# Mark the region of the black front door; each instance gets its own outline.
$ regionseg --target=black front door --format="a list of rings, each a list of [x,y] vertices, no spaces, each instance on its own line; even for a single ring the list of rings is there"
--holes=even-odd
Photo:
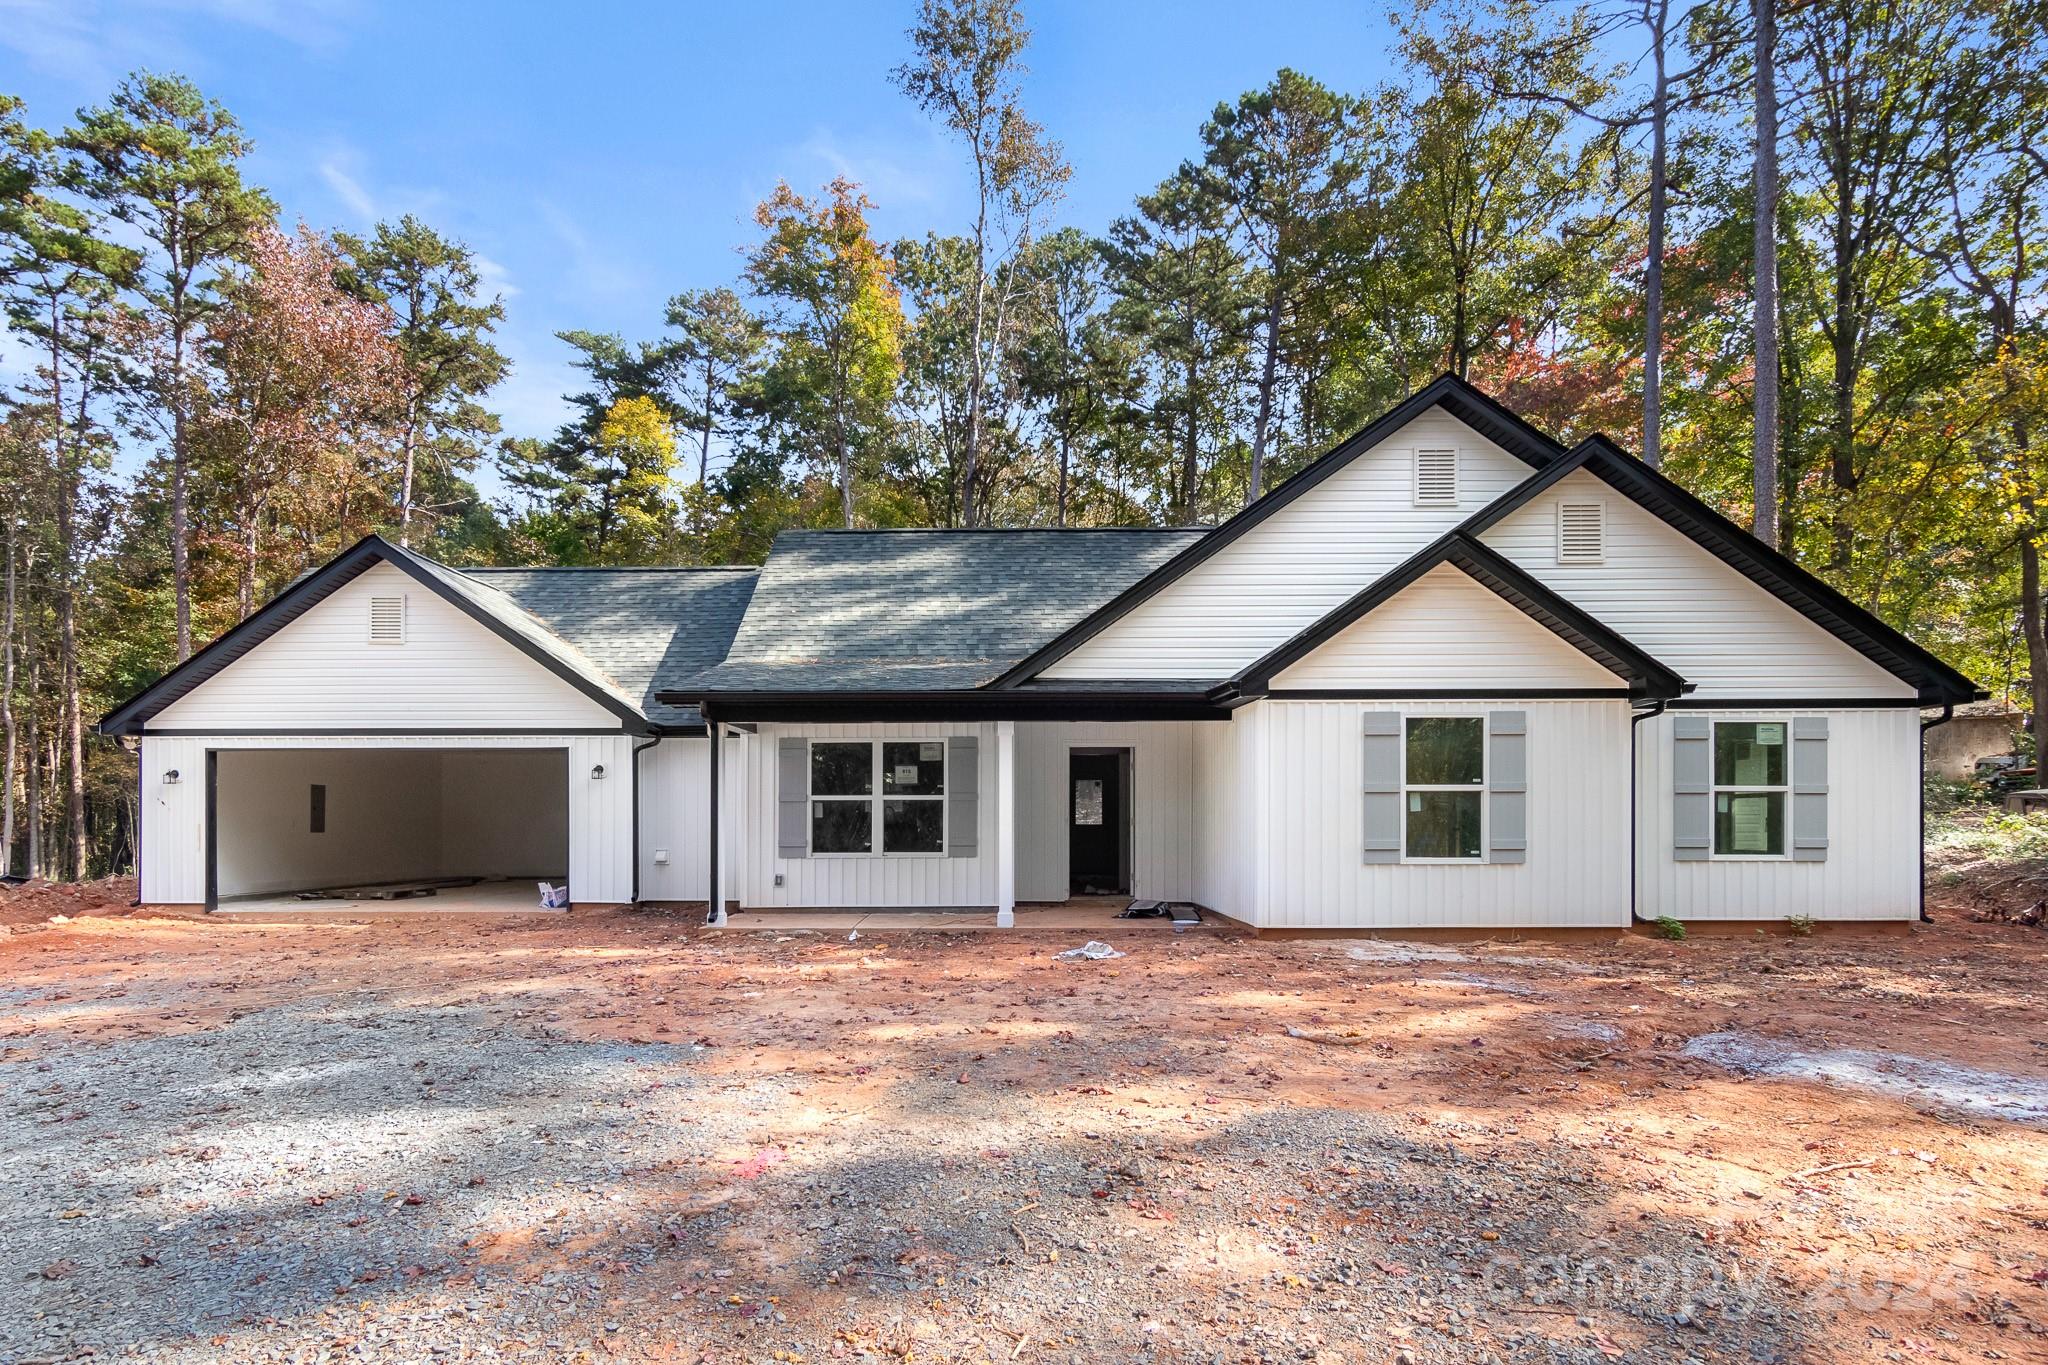
[[[1125,812],[1127,755],[1119,751],[1103,752],[1075,752],[1070,755],[1069,807],[1070,891],[1081,894],[1111,894],[1129,892],[1124,840],[1128,822]]]

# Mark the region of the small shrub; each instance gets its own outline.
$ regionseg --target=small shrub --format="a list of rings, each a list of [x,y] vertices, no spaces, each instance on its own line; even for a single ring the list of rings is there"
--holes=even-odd
[[[1786,927],[1793,936],[1806,937],[1813,935],[1817,923],[1813,916],[1806,914],[1795,914],[1787,918]]]
[[[1655,933],[1660,938],[1671,941],[1680,941],[1686,938],[1686,928],[1681,920],[1668,916],[1661,916],[1655,922]]]

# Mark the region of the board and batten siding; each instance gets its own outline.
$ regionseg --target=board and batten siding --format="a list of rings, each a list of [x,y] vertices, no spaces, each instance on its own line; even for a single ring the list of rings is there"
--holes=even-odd
[[[1264,927],[1391,929],[1419,928],[1624,927],[1629,923],[1629,779],[1630,707],[1625,700],[1509,700],[1469,702],[1299,701],[1267,699],[1250,708],[1256,733],[1247,794],[1261,852],[1252,871],[1251,898],[1244,910],[1216,907]],[[1417,715],[1484,715],[1493,710],[1526,712],[1528,805],[1525,863],[1368,864],[1363,861],[1363,715],[1367,710]]]
[[[1227,728],[1212,722],[1019,722],[1016,726],[1017,778],[1017,897],[1019,901],[1064,901],[1070,893],[1069,753],[1074,748],[1130,748],[1132,792],[1128,794],[1133,898],[1184,901],[1194,897],[1196,775],[1194,770],[1196,730]]]
[[[1272,687],[1284,689],[1521,687],[1536,688],[1623,687],[1624,681],[1453,565],[1445,564],[1435,568],[1273,678]]]
[[[640,808],[641,877],[640,894],[642,901],[699,901],[708,899],[709,839],[709,740],[705,738],[666,738],[640,754],[641,803]],[[745,810],[738,797],[745,772],[741,752],[749,737],[729,734],[724,739],[721,846],[728,897],[735,884],[733,861],[741,850],[734,813]],[[654,861],[661,850],[669,854],[666,865]]]
[[[144,735],[141,741],[141,899],[148,904],[204,904],[206,887],[206,755],[208,750],[299,749],[388,749],[554,748],[566,751],[569,836],[569,884],[575,904],[626,903],[632,896],[632,824],[631,735],[476,735],[423,733],[397,736],[300,735],[205,737]],[[164,774],[173,768],[180,774],[177,783],[165,783]],[[489,804],[493,794],[479,790],[473,799]],[[600,764],[606,770],[603,779],[591,775]]]
[[[1637,915],[1644,920],[1776,920],[1803,914],[1818,920],[1913,920],[1920,911],[1919,713],[1909,708],[1817,710],[1788,703],[1784,710],[1683,713],[1712,719],[1789,721],[1802,716],[1827,719],[1827,851],[1823,861],[1797,861],[1787,858],[1716,858],[1681,862],[1674,857],[1673,712],[1642,721],[1637,743]]]
[[[266,729],[306,731],[352,727],[417,730],[500,727],[524,729],[616,728],[619,717],[400,570],[381,563],[357,577],[150,719],[150,730]],[[394,594],[406,598],[406,639],[400,644],[369,643],[370,598]]]
[[[727,881],[727,894],[749,908],[985,908],[997,904],[997,723],[956,721],[925,724],[764,724],[739,747],[742,773],[732,792],[741,821],[738,879]],[[977,834],[975,856],[832,855],[782,859],[778,849],[778,740],[785,735],[817,740],[947,740],[968,735],[977,738]]]
[[[1482,539],[1527,572],[1696,685],[1693,699],[1782,697],[1845,698],[1911,698],[1915,688],[1881,668],[1671,526],[1581,469],[1483,533]],[[1557,563],[1557,503],[1601,501],[1606,510],[1605,551],[1599,564]]]
[[[1198,905],[1252,923],[1256,908],[1252,890],[1253,872],[1258,860],[1260,823],[1251,818],[1252,806],[1248,791],[1261,702],[1232,711],[1229,721],[1192,726],[1195,764],[1194,800],[1196,849],[1193,899]]]
[[[1260,522],[1043,671],[1048,679],[1224,678],[1287,640],[1530,474],[1529,467],[1439,408],[1419,416]],[[1459,451],[1457,505],[1414,506],[1413,451],[1441,444]]]

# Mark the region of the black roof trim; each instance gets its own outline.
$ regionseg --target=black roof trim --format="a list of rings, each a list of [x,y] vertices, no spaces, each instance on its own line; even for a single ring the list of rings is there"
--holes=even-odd
[[[1272,678],[1442,564],[1455,567],[1596,662],[1627,681],[1629,694],[1651,699],[1676,698],[1691,687],[1681,676],[1460,528],[1448,532],[1299,633],[1241,671],[1234,680],[1245,694],[1270,693]]]
[[[1072,690],[1068,691],[995,692],[983,689],[942,691],[661,692],[655,695],[663,705],[697,705],[710,720],[822,722],[992,720],[1223,720],[1229,712],[1213,687],[1206,690],[1164,690],[1153,692]]]
[[[1940,658],[1725,517],[1679,485],[1627,453],[1605,436],[1595,435],[1582,443],[1585,469],[1680,531],[1817,625],[1916,688],[1922,703],[1939,705],[1979,699],[1989,694]]]
[[[1304,494],[1428,409],[1441,406],[1484,436],[1534,465],[1562,456],[1565,448],[1480,390],[1453,375],[1444,374],[1212,530],[1201,539],[989,683],[990,689],[1014,688],[1075,649],[1155,593],[1238,538],[1281,507]]]
[[[550,656],[422,567],[412,554],[372,533],[318,568],[301,575],[263,607],[103,717],[97,727],[104,734],[141,734],[148,719],[219,673],[295,619],[378,563],[389,563],[620,718],[624,729],[644,734],[649,723],[636,709]]]

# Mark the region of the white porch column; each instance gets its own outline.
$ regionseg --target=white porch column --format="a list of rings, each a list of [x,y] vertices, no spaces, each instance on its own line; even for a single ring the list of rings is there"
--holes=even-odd
[[[1013,928],[1016,897],[1016,748],[1015,721],[1001,719],[997,724],[996,763],[996,789],[997,927]]]

